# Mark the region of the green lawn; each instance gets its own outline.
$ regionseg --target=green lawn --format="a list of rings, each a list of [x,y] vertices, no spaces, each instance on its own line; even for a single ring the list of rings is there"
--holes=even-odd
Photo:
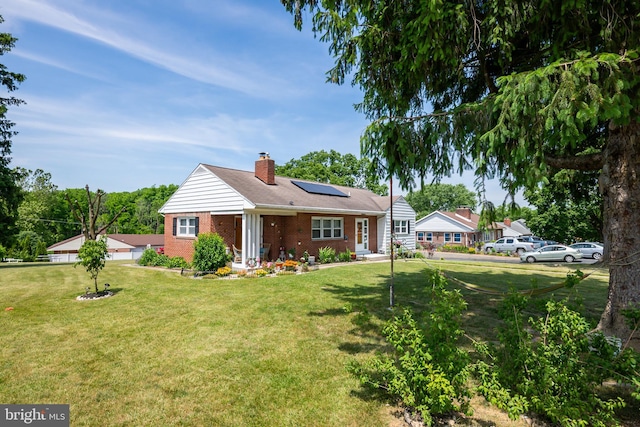
[[[127,263],[109,262],[99,278],[99,283],[110,282],[114,297],[96,301],[78,301],[74,298],[92,284],[87,273],[79,266],[46,264],[0,264],[0,327],[3,337],[0,353],[0,403],[70,403],[72,426],[120,425],[257,426],[389,426],[393,421],[387,403],[368,396],[345,370],[346,363],[354,358],[366,359],[385,347],[375,328],[389,317],[389,263],[361,263],[317,270],[304,275],[232,280],[195,280],[171,271],[141,268]],[[497,289],[541,287],[561,281],[569,270],[567,265],[555,268],[538,265],[507,265],[434,261],[430,263],[465,281]],[[394,276],[397,304],[419,308],[424,302],[424,261],[395,262]],[[470,305],[465,328],[476,338],[491,339],[496,325],[495,307],[499,298],[462,290]],[[597,272],[578,286],[588,315],[596,320],[606,301],[607,274]],[[373,315],[367,324],[355,321],[362,306]]]

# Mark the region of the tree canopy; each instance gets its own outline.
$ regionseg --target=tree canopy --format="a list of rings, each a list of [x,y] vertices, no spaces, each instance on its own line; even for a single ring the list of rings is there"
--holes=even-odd
[[[292,159],[283,165],[276,167],[275,171],[277,175],[357,188],[366,188],[379,195],[387,195],[388,187],[380,183],[377,175],[370,174],[371,165],[368,158],[359,159],[351,153],[343,155],[333,150],[327,152],[323,150],[308,153],[299,159]]]
[[[474,210],[477,205],[477,194],[469,190],[462,184],[448,184],[436,183],[429,185],[423,186],[420,191],[412,192],[405,196],[406,201],[416,212],[416,218],[421,218],[437,210],[446,211],[454,211],[461,206],[466,206]]]
[[[536,214],[527,219],[527,225],[535,235],[569,244],[578,241],[602,241],[602,199],[597,190],[597,177],[595,173],[587,173],[576,171],[562,170],[549,179],[549,184],[535,191],[525,193],[525,197],[536,209]]]
[[[638,41],[640,37],[640,2],[625,0],[578,0],[570,2],[546,0],[431,1],[355,0],[322,3],[316,0],[281,0],[294,17],[294,24],[300,29],[305,10],[311,12],[313,29],[328,45],[336,64],[328,73],[328,80],[342,85],[347,77],[363,90],[363,101],[356,106],[372,121],[361,138],[362,151],[383,176],[397,176],[403,188],[411,187],[416,176],[422,179],[430,173],[437,178],[468,169],[474,170],[480,190],[486,178],[496,178],[512,194],[521,187],[533,190],[561,168],[598,172],[603,205],[605,257],[611,272],[609,300],[599,326],[604,331],[626,337],[630,334],[622,313],[627,307],[640,303],[640,73],[638,66]]]
[[[11,150],[12,138],[17,132],[13,130],[15,124],[8,119],[6,115],[9,106],[17,106],[25,102],[12,96],[0,96],[0,227],[3,231],[0,235],[0,244],[6,244],[15,232],[15,224],[17,208],[21,198],[20,188],[16,183],[17,177],[14,171],[9,167]],[[17,90],[17,85],[25,80],[25,75],[9,71],[4,65],[0,63],[0,83],[8,93]],[[0,33],[0,56],[11,51],[17,40],[8,33]],[[0,24],[5,21],[0,15]]]

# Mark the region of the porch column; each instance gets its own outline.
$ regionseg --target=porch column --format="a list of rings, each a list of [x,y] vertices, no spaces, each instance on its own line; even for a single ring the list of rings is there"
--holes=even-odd
[[[260,235],[261,237],[260,228],[260,215],[243,213],[242,219],[243,235],[243,242],[242,261],[243,265],[246,265],[247,260],[252,258],[255,259],[259,257],[260,253]]]

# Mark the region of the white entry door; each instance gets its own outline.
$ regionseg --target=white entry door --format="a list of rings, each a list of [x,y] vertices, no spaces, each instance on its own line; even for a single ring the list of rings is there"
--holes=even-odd
[[[369,239],[368,232],[369,226],[367,218],[357,218],[356,221],[356,238],[355,249],[357,253],[369,252]]]

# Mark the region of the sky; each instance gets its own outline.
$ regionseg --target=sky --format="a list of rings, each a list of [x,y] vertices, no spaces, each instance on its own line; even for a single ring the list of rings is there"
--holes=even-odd
[[[353,108],[363,98],[359,87],[326,83],[326,73],[334,64],[327,45],[314,36],[309,25],[297,32],[292,19],[278,0],[13,0],[0,4],[0,14],[5,20],[0,29],[18,38],[15,48],[0,60],[10,71],[21,73],[28,77],[13,94],[27,103],[10,109],[7,115],[19,133],[12,140],[12,165],[51,173],[53,182],[59,189],[88,187],[109,192],[133,191],[141,188],[182,183],[199,163],[252,171],[259,152],[266,152],[280,165],[313,151],[332,150],[360,157],[360,137],[368,123],[364,115]],[[500,204],[507,194],[494,182],[487,187],[487,199]],[[473,175],[446,178],[443,183],[462,184],[473,191]],[[393,194],[407,194],[396,187]]]

